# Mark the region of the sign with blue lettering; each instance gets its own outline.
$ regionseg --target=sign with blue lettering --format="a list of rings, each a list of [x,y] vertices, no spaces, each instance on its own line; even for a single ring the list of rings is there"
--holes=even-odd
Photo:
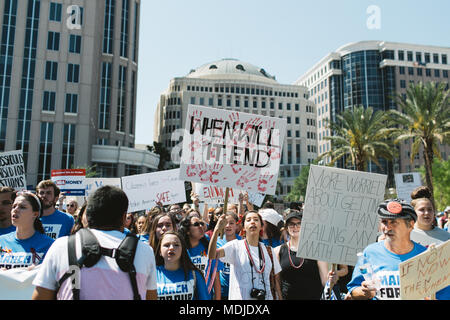
[[[84,196],[86,188],[85,183],[86,169],[63,169],[61,170],[51,170],[51,180],[59,187],[61,192],[65,192],[66,195],[77,196]]]

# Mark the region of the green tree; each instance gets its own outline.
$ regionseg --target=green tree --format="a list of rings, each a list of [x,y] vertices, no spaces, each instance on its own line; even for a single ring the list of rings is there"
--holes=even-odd
[[[148,145],[147,146],[147,150],[154,153],[159,155],[160,156],[160,160],[158,166],[158,171],[166,170],[166,165],[170,160],[170,152],[162,145],[164,144],[154,141],[152,146]]]
[[[294,202],[299,200],[301,196],[305,199],[308,179],[309,175],[310,166],[309,164],[302,167],[299,175],[295,178],[293,186],[290,192],[285,198],[286,201],[290,201]]]
[[[332,136],[327,136],[323,139],[331,141],[331,150],[318,157],[318,161],[331,156],[331,161],[328,165],[333,166],[339,159],[345,159],[345,166],[352,166],[359,171],[366,171],[370,160],[380,167],[379,158],[391,160],[395,155],[396,150],[388,138],[393,129],[387,127],[386,113],[382,111],[375,111],[370,107],[357,106],[352,110],[348,109],[341,114],[336,114],[336,122],[329,122],[328,127],[332,132]]]
[[[437,211],[443,211],[446,206],[450,205],[450,160],[445,161],[441,161],[435,158],[432,166],[433,178],[434,192],[433,194]],[[425,168],[423,165],[419,170],[423,178],[425,175]]]
[[[450,114],[449,95],[450,91],[445,89],[446,83],[436,84],[432,82],[425,83],[419,82],[418,84],[409,86],[406,93],[406,99],[399,95],[397,97],[397,102],[400,110],[390,110],[389,115],[390,122],[397,127],[393,133],[395,144],[408,139],[412,139],[411,152],[411,164],[422,146],[425,165],[425,181],[432,194],[434,195],[432,166],[435,156],[441,160],[438,143],[447,144],[450,142]]]

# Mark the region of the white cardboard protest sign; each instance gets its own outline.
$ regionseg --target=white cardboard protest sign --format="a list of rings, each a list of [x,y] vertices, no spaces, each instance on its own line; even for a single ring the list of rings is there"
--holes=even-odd
[[[258,193],[254,193],[250,192],[248,194],[249,198],[249,202],[259,207],[261,207],[263,203],[265,196],[265,194]]]
[[[51,179],[59,188],[61,192],[65,192],[66,195],[77,196],[84,196],[86,190],[85,183],[86,169],[60,169],[58,170],[51,170]]]
[[[245,190],[249,192],[256,192],[268,194],[275,194],[280,161],[287,123],[285,119],[199,106],[189,105],[188,107],[180,166],[180,179],[182,180]]]
[[[199,183],[194,183],[194,189],[195,193],[199,196],[199,200],[206,203],[210,204],[217,203],[224,203],[226,188],[217,186]],[[231,188],[230,187],[228,197],[228,203],[239,203],[239,194],[243,191]]]
[[[85,196],[88,197],[93,193],[99,188],[106,185],[114,186],[120,188],[121,188],[121,179],[119,178],[86,178],[85,181],[86,189],[85,193],[86,192]]]
[[[423,185],[422,184],[419,172],[410,172],[408,173],[400,173],[394,175],[395,179],[397,197],[406,201],[411,202],[411,192],[416,188]]]
[[[27,186],[26,181],[23,154],[22,150],[15,150],[17,151],[12,151],[0,153],[0,187],[9,187],[13,188],[17,191],[26,189]]]
[[[16,268],[3,271],[0,271],[0,300],[31,300],[32,295],[35,287],[32,283],[38,272],[41,266],[40,264],[29,271],[25,268]]]
[[[425,298],[450,285],[450,269],[449,265],[450,255],[450,240],[433,248],[431,247],[426,251],[412,258],[400,263],[399,267],[400,275],[400,295],[402,300],[416,300]]]
[[[149,209],[156,206],[156,202],[160,202],[164,205],[185,202],[186,200],[184,181],[179,179],[179,169],[163,171],[127,176],[121,178],[122,190],[127,194],[129,201],[129,206],[128,211],[132,212]]]
[[[375,242],[378,226],[377,206],[384,200],[385,187],[388,176],[384,175],[323,166],[311,165],[308,180],[297,256],[310,259],[326,261],[330,263],[351,265],[355,265],[357,261],[357,252],[361,251],[369,244]]]

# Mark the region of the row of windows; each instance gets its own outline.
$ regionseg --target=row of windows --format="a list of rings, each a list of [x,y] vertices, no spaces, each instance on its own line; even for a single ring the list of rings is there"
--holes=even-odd
[[[44,91],[43,96],[42,110],[47,111],[54,112],[56,108],[56,92],[50,91]],[[64,111],[67,113],[77,113],[78,111],[78,94],[68,93],[66,93],[65,102],[65,107]]]
[[[447,54],[430,53],[426,52],[425,53],[419,52],[415,52],[415,58],[413,51],[406,51],[406,60],[412,62],[412,61],[430,63],[431,61],[435,64],[439,64],[440,63],[445,65],[448,63],[447,58]],[[403,50],[398,50],[397,52],[397,56],[398,60],[403,61],[405,61],[405,51]],[[388,50],[392,53],[390,58],[393,59],[393,50]],[[441,59],[439,61],[439,57],[440,55]]]
[[[221,86],[214,86],[214,92],[227,93],[245,94],[250,95],[263,95],[270,96],[289,97],[293,97],[298,98],[298,92],[274,91],[270,88],[258,87],[252,87],[233,85],[223,85]],[[187,91],[208,92],[213,92],[213,87],[196,86],[192,86],[188,85],[187,87]],[[303,96],[306,98],[306,95]],[[175,86],[176,88],[179,86]]]
[[[400,88],[405,89],[407,87],[406,84],[406,80],[400,80]],[[445,90],[448,90],[449,88],[449,82],[444,82],[442,83],[446,84]],[[409,84],[412,85],[414,85],[415,81],[413,80],[409,80]],[[406,99],[406,95],[404,96],[403,97],[403,93],[402,96],[405,100]]]
[[[45,80],[50,80],[57,81],[58,67],[58,62],[52,61],[46,61],[45,74],[44,76]],[[73,64],[69,63],[68,65],[66,78],[67,82],[75,83],[79,83],[80,65],[78,64]]]
[[[48,50],[59,51],[60,45],[60,34],[59,32],[49,31],[48,33],[47,44],[47,48]],[[71,53],[80,54],[81,52],[81,39],[82,41],[81,35],[77,35],[71,34],[69,36],[69,52]]]
[[[408,75],[415,75],[415,69],[416,71],[417,76],[423,76],[423,68],[418,68],[408,67]],[[437,69],[433,69],[434,77],[440,77],[441,75],[441,70]],[[399,71],[399,75],[400,74],[404,75],[405,73],[406,68],[402,66],[398,66]],[[432,73],[432,69],[425,69],[425,74],[427,77],[431,77]],[[447,78],[448,78],[448,70],[442,70],[442,77]]]

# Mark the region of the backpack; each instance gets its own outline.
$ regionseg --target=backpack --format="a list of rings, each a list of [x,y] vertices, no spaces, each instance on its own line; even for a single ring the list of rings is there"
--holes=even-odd
[[[117,248],[110,249],[101,247],[95,235],[87,228],[82,228],[76,233],[79,233],[82,246],[82,256],[77,261],[76,254],[76,234],[70,235],[68,239],[68,247],[69,269],[58,282],[60,288],[63,282],[72,276],[76,271],[73,267],[81,269],[83,267],[89,268],[94,266],[102,256],[108,256],[114,258],[119,267],[123,272],[127,272],[129,275],[133,291],[134,300],[141,300],[138,290],[136,279],[136,270],[133,263],[139,238],[134,234],[132,233],[127,234]],[[71,285],[72,285],[73,300],[80,300],[80,288],[76,288],[76,279],[72,279]]]

